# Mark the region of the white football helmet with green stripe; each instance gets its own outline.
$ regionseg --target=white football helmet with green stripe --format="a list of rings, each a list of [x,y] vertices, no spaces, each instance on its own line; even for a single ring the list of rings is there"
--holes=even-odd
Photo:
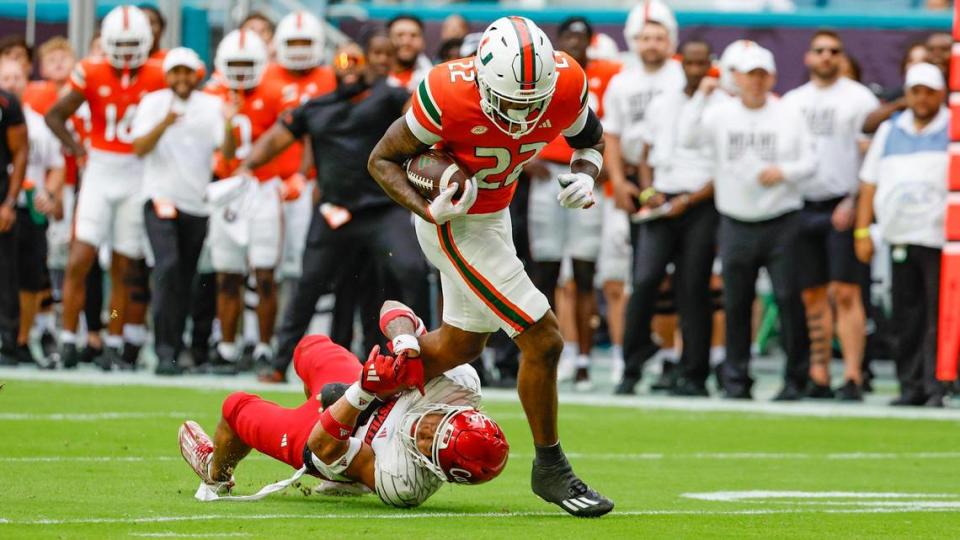
[[[482,110],[499,129],[516,138],[531,133],[545,112],[554,92],[558,78],[553,46],[544,32],[530,19],[512,16],[499,18],[487,28],[481,38],[475,62]]]

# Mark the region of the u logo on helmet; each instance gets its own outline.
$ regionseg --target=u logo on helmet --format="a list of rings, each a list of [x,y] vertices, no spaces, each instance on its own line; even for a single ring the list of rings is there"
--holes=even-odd
[[[473,475],[470,471],[460,468],[452,468],[447,472],[454,482],[461,483],[469,483]]]

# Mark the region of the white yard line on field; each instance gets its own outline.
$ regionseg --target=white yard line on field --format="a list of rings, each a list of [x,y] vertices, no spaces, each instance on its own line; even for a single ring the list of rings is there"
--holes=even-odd
[[[120,420],[158,418],[173,418],[184,419],[190,417],[192,413],[176,412],[99,412],[97,413],[0,413],[0,421],[83,421]]]
[[[726,502],[750,500],[791,499],[958,499],[960,495],[955,494],[931,493],[868,492],[853,492],[831,491],[812,492],[806,491],[783,491],[747,490],[745,491],[727,491],[692,493],[682,493],[681,497],[692,499],[708,501],[722,501]]]
[[[960,421],[960,409],[896,408],[878,404],[852,404],[832,402],[820,403],[809,402],[777,403],[766,401],[735,401],[718,398],[684,398],[648,395],[640,396],[614,396],[595,394],[576,394],[560,392],[561,404],[653,410],[665,410],[695,412],[733,412],[804,417],[839,418],[869,418],[919,420]],[[266,384],[250,379],[207,376],[201,375],[170,378],[159,377],[147,372],[122,373],[42,371],[13,368],[0,368],[0,381],[21,380],[97,386],[129,386],[166,387],[221,391],[288,392],[302,394],[302,385],[298,380],[282,384]],[[515,390],[484,389],[484,402],[516,402],[518,398]]]
[[[246,533],[232,532],[214,533],[187,533],[165,532],[158,532],[154,533],[129,533],[130,536],[137,537],[162,538],[211,538],[234,537],[249,537],[253,535]]]
[[[560,512],[537,511],[508,513],[486,512],[469,513],[453,512],[414,513],[404,512],[385,514],[346,513],[342,514],[223,514],[110,518],[68,518],[64,519],[48,518],[18,520],[0,518],[0,525],[73,525],[96,524],[132,524],[226,520],[231,521],[257,521],[278,519],[287,520],[411,520],[447,518],[467,519],[551,517],[569,519],[567,515]],[[857,514],[939,512],[955,511],[955,508],[942,508],[911,504],[898,507],[887,508],[757,509],[733,510],[652,510],[614,511],[609,517],[672,516],[698,515],[737,516],[791,514]]]
[[[726,453],[720,452],[702,453],[580,453],[566,453],[569,458],[578,460],[619,461],[689,460],[772,460],[885,460],[908,459],[960,459],[960,452],[914,452],[892,453],[871,453],[865,452],[820,454],[814,453],[792,453],[736,452]],[[41,463],[74,462],[104,463],[119,462],[151,462],[178,461],[182,458],[176,454],[167,456],[24,456],[14,457],[0,456],[0,463]],[[510,455],[515,459],[532,459],[534,454],[515,452]],[[267,456],[255,454],[245,459],[270,461]]]

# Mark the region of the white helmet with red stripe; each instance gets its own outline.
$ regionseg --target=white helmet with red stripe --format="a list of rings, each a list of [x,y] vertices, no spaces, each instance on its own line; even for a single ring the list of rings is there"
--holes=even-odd
[[[324,43],[324,30],[321,21],[312,14],[302,11],[297,11],[284,17],[278,25],[273,40],[278,62],[284,67],[291,70],[304,70],[313,68],[321,63]]]
[[[148,60],[153,40],[153,36],[149,20],[141,10],[131,5],[123,5],[113,8],[103,20],[101,26],[101,41],[104,52],[109,63],[116,68],[136,68],[141,66]]]
[[[556,87],[558,77],[553,46],[543,31],[528,18],[511,16],[497,19],[484,32],[481,38],[475,61],[482,110],[499,129],[516,138],[531,132],[544,114]]]
[[[672,10],[660,0],[644,0],[630,10],[624,29],[625,40],[630,50],[634,52],[636,38],[648,22],[657,23],[665,27],[668,32],[672,47],[676,48],[678,40],[678,25]]]
[[[250,89],[256,87],[262,78],[268,58],[268,52],[265,43],[255,32],[237,29],[224,36],[217,49],[215,63],[216,68],[222,76],[227,87],[236,90]]]

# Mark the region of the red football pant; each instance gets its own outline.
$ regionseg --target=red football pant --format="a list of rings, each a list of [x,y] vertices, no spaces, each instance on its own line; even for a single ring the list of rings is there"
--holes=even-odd
[[[222,415],[234,433],[247,445],[297,469],[303,467],[303,451],[313,427],[319,420],[321,409],[319,393],[325,384],[337,382],[351,384],[359,379],[362,367],[358,359],[347,350],[331,341],[329,337],[322,335],[311,335],[302,339],[295,350],[293,360],[296,373],[304,382],[311,396],[304,404],[296,408],[286,408],[255,395],[243,392],[235,392],[226,398],[222,407]]]

